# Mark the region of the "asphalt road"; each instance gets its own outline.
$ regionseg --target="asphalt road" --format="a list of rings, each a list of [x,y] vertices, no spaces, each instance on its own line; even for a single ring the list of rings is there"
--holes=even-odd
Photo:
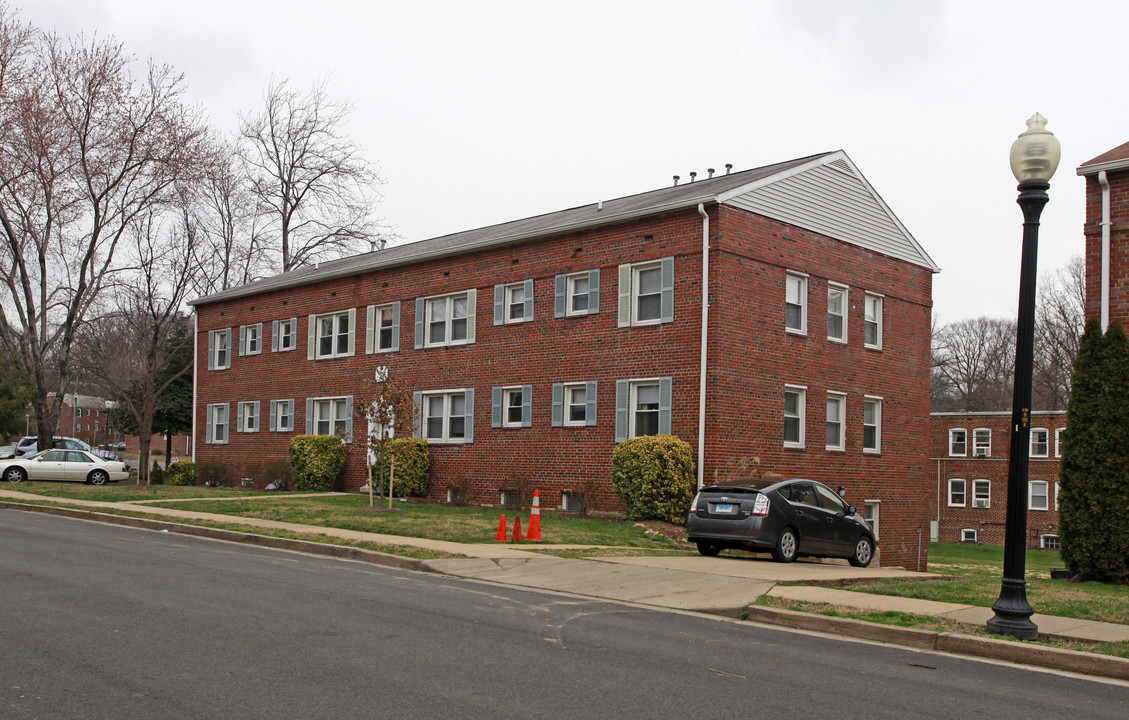
[[[0,718],[239,718],[646,718],[1041,718],[1123,719],[1129,715],[1129,686],[995,664],[788,632],[736,622],[503,588],[357,563],[17,511],[0,511]]]

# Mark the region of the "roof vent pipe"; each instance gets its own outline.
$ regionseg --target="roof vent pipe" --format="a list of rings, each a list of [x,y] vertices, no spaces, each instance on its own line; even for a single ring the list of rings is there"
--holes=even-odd
[[[688,174],[690,174],[690,180],[692,184],[695,180],[698,172],[692,171]]]
[[[673,176],[674,186],[676,186],[679,184],[680,177],[679,175],[675,175]]]
[[[602,201],[598,201],[597,208],[597,212],[598,212],[602,211],[603,207],[603,201],[601,200]]]
[[[729,175],[731,170],[734,164],[728,163],[725,164],[726,171],[725,175]]]
[[[708,168],[708,178],[712,178],[715,172],[715,168]]]

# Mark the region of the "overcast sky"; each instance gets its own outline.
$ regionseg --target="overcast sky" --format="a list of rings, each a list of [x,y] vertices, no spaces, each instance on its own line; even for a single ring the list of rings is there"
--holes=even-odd
[[[983,315],[1016,315],[1021,224],[1008,150],[1032,113],[1041,112],[1062,144],[1062,159],[1043,218],[1039,264],[1041,274],[1082,253],[1083,185],[1076,166],[1129,140],[1123,46],[1129,3],[1063,2],[747,0],[743,2],[547,2],[327,0],[12,0],[25,20],[64,35],[113,35],[138,57],[170,64],[186,75],[190,95],[219,127],[234,130],[238,113],[257,109],[272,76],[306,87],[324,78],[332,95],[352,101],[351,131],[385,180],[379,213],[408,242],[667,186],[673,176],[733,163],[735,171],[842,148],[941,268],[934,282],[934,306],[942,322]]]

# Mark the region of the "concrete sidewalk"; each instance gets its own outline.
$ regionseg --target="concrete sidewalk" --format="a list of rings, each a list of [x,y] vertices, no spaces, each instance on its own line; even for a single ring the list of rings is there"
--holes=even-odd
[[[1065,651],[980,638],[922,631],[760,607],[748,607],[763,595],[870,611],[897,611],[982,625],[994,614],[989,608],[846,591],[822,586],[830,582],[871,578],[927,578],[933,575],[894,568],[855,568],[845,564],[798,561],[788,565],[745,554],[710,558],[694,556],[611,557],[568,559],[538,553],[561,545],[465,544],[156,507],[140,502],[108,502],[65,500],[68,505],[85,507],[91,513],[110,509],[140,511],[174,522],[196,519],[396,546],[421,548],[453,555],[449,558],[405,562],[401,557],[368,551],[336,552],[334,546],[254,536],[258,544],[330,554],[439,573],[455,577],[672,609],[700,611],[736,617],[749,613],[749,619],[924,648],[940,649],[941,640],[953,644],[953,637],[967,640],[957,652],[1031,663],[1037,655],[1051,658],[1042,664],[1129,680],[1129,660]],[[1036,614],[1033,618],[1042,636],[1101,642],[1129,641],[1129,626]],[[246,542],[246,534],[171,525],[170,530]],[[0,499],[49,502],[51,498],[1,488]],[[88,519],[128,523],[128,518],[93,514]],[[33,509],[17,503],[0,503],[0,508]],[[1063,653],[1084,658],[1064,659]]]

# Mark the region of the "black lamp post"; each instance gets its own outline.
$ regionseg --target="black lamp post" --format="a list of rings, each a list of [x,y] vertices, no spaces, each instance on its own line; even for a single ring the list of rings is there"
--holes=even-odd
[[[1031,388],[1032,384],[1038,230],[1042,210],[1048,199],[1049,180],[1057,168],[1060,156],[1060,143],[1045,127],[1046,119],[1037,113],[1027,121],[1028,129],[1018,137],[1011,149],[1011,168],[1019,184],[1018,202],[1024,217],[1011,433],[1008,476],[1003,578],[1000,595],[993,607],[995,614],[986,624],[992,633],[1012,636],[1022,641],[1037,638],[1039,628],[1030,620],[1033,610],[1025,597],[1025,563],[1027,520]]]

